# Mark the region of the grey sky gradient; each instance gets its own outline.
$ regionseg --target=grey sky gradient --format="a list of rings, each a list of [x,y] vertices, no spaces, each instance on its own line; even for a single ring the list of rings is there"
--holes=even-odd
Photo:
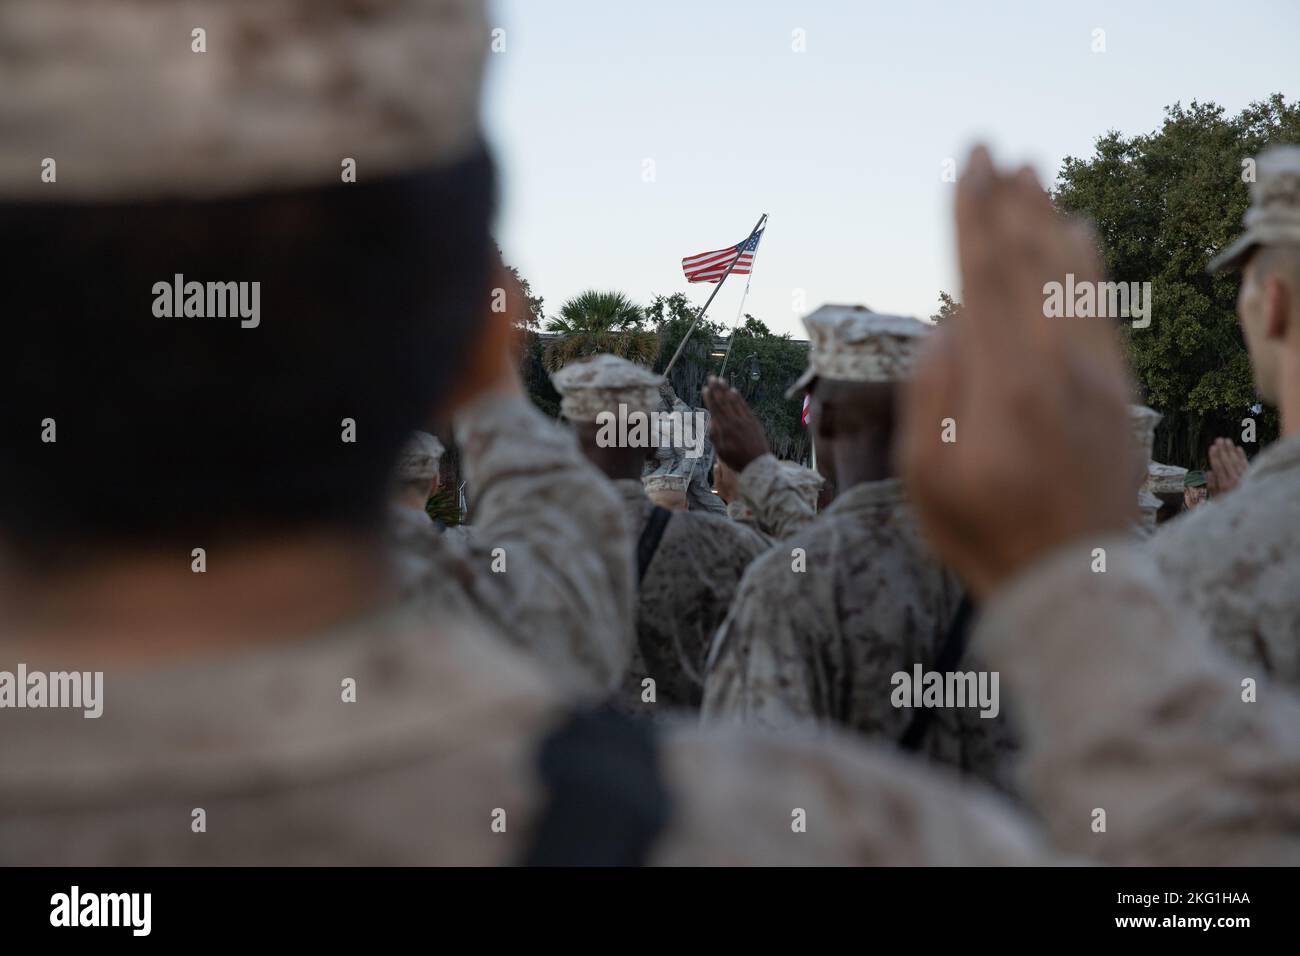
[[[492,24],[505,30],[506,50],[490,56],[485,122],[504,174],[503,207],[498,230],[504,250],[552,310],[587,287],[620,289],[641,303],[657,292],[684,291],[701,304],[712,286],[686,284],[679,267],[682,256],[739,242],[762,211],[771,215],[745,308],[777,330],[803,336],[799,315],[826,302],[864,303],[878,310],[929,316],[942,289],[957,292],[950,217],[953,185],[941,179],[945,158],[960,162],[974,140],[983,139],[1006,161],[1029,162],[1049,181],[1066,155],[1090,155],[1095,138],[1112,128],[1130,134],[1158,128],[1166,104],[1213,100],[1231,112],[1276,92],[1300,96],[1300,0],[1273,0],[1238,6],[1192,0],[1105,2],[893,2],[738,0],[495,0]],[[745,282],[733,277],[717,298],[710,317],[732,323]],[[1105,30],[1105,52],[1093,53],[1093,29]],[[805,30],[806,53],[792,51],[794,30]],[[654,162],[654,182],[643,181],[646,159]]]

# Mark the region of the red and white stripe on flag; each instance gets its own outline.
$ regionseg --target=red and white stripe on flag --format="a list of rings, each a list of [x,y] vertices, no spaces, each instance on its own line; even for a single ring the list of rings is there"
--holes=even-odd
[[[729,248],[686,257],[682,261],[683,270],[688,282],[720,282],[727,273],[734,261],[735,265],[730,271],[735,274],[751,274],[755,255],[764,231],[761,227],[766,218],[765,215],[760,221],[759,226],[741,243]]]
[[[704,253],[684,258],[682,262],[683,271],[688,282],[719,282],[726,273],[728,267],[736,257],[739,246],[734,246],[727,249]],[[742,253],[731,274],[741,275],[751,273],[755,252],[747,251]]]
[[[803,426],[807,427],[809,422],[810,402],[810,394],[805,393],[803,401],[801,417],[801,422]]]

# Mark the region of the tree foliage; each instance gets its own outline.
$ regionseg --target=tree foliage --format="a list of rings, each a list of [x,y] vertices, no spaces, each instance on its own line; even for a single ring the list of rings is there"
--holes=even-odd
[[[807,349],[786,335],[774,335],[762,321],[747,313],[742,324],[736,329],[724,376],[741,392],[763,425],[773,452],[777,457],[806,461],[810,452],[809,436],[801,422],[802,398],[785,399],[784,392],[806,368]],[[724,355],[715,355],[714,342],[729,333],[723,325],[705,318],[692,335],[669,377],[675,393],[693,407],[702,406],[701,390],[708,376],[723,373]],[[660,349],[653,368],[662,373],[698,310],[683,293],[656,296],[646,311],[647,319],[658,327]],[[759,378],[751,378],[751,370],[756,367]]]
[[[526,302],[526,312],[521,321],[516,323],[519,327],[536,330],[544,320],[544,298],[534,295],[528,282],[514,266],[505,264],[499,246],[495,246],[497,255],[508,272],[518,284]]]
[[[448,526],[454,526],[461,523],[463,517],[460,510],[457,489],[449,485],[440,485],[433,493],[426,503],[425,511],[434,521],[439,521]]]
[[[550,379],[550,374],[545,361],[546,343],[536,331],[526,330],[521,335],[519,344],[518,365],[524,386],[531,400],[543,413],[552,418],[558,418],[561,400]]]
[[[577,359],[602,353],[613,354],[647,366],[655,356],[658,346],[656,334],[644,327],[644,312],[621,292],[588,290],[563,303],[558,314],[546,322],[546,330],[559,336],[547,343],[544,355],[546,367],[553,371]]]
[[[746,313],[744,323],[737,329],[732,343],[726,377],[741,392],[764,426],[772,450],[778,458],[806,461],[810,454],[809,432],[802,423],[802,395],[787,400],[784,393],[807,367],[808,355],[806,346],[794,342],[788,334],[775,335],[758,319]],[[756,363],[760,376],[756,382],[751,377],[751,369]],[[751,362],[751,356],[757,357],[757,363]]]
[[[1207,259],[1238,236],[1249,199],[1243,164],[1271,142],[1300,142],[1300,104],[1287,104],[1279,93],[1230,117],[1218,105],[1197,103],[1168,106],[1162,127],[1148,134],[1126,137],[1113,131],[1098,138],[1091,158],[1065,158],[1052,195],[1059,209],[1087,214],[1096,224],[1109,277],[1122,282],[1152,282],[1151,325],[1143,330],[1123,324],[1128,351],[1143,400],[1165,415],[1157,434],[1156,458],[1189,467],[1204,467],[1207,445],[1217,435],[1237,436],[1248,407],[1257,400],[1245,347],[1234,315],[1239,276],[1205,274]],[[1258,418],[1261,444],[1277,437],[1277,414],[1270,409]]]
[[[686,402],[696,407],[702,405],[701,391],[709,374],[715,374],[720,366],[711,357],[715,339],[726,334],[722,324],[705,318],[695,330],[669,376],[669,381],[675,393]],[[646,311],[647,321],[653,324],[658,331],[659,349],[653,364],[654,371],[663,372],[692,323],[699,307],[692,304],[685,293],[678,292],[667,296],[655,295]]]
[[[954,299],[948,292],[941,290],[939,294],[939,309],[929,317],[937,325],[959,314],[962,308],[962,304]]]

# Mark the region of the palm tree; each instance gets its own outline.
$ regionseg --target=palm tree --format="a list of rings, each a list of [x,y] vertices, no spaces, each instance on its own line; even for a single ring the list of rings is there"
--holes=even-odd
[[[549,341],[545,348],[545,363],[548,370],[554,371],[577,359],[601,353],[610,353],[647,366],[654,360],[658,350],[657,333],[643,328],[644,312],[621,292],[588,290],[563,303],[558,314],[547,321],[546,330],[559,336]]]

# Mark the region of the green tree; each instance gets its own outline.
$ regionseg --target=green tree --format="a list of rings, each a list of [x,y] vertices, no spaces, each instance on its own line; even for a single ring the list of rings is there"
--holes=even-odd
[[[1249,202],[1244,163],[1271,142],[1300,142],[1300,104],[1288,104],[1280,93],[1228,117],[1215,103],[1168,106],[1162,127],[1148,134],[1126,137],[1113,131],[1098,138],[1091,158],[1065,158],[1053,191],[1054,202],[1064,211],[1086,213],[1096,224],[1107,271],[1116,281],[1153,283],[1151,325],[1144,329],[1121,326],[1143,401],[1165,414],[1156,437],[1156,458],[1189,467],[1204,467],[1208,443],[1218,435],[1237,436],[1246,408],[1256,400],[1248,357],[1234,314],[1238,275],[1209,276],[1203,271],[1210,256],[1240,234],[1242,216]],[[1277,414],[1269,408],[1259,419],[1260,444],[1277,437]]]
[[[539,334],[541,324],[544,320],[544,301],[542,297],[534,295],[527,279],[514,267],[502,262],[504,266],[518,284],[527,304],[527,312],[523,320],[515,322],[518,333],[516,343],[517,363],[527,393],[536,406],[550,417],[558,417],[559,397],[551,383],[544,359],[544,341]],[[454,447],[449,447],[449,454],[455,451]],[[499,257],[501,253],[498,245],[496,250]]]
[[[714,347],[729,332],[724,326],[705,318],[693,333],[669,378],[676,395],[694,407],[702,406],[701,390],[709,375],[722,374],[725,355],[725,377],[740,391],[764,426],[770,446],[777,457],[805,461],[809,456],[809,437],[801,422],[802,398],[786,399],[783,393],[804,370],[807,360],[806,347],[785,335],[774,335],[760,319],[746,313],[743,321],[735,330],[729,357],[724,346]],[[646,310],[647,318],[658,326],[660,349],[653,368],[662,373],[698,310],[682,292],[667,296],[657,295]]]
[[[560,398],[551,381],[545,358],[547,342],[535,331],[525,329],[520,337],[518,363],[526,392],[536,407],[549,417],[555,418],[559,416]]]
[[[744,322],[737,328],[732,342],[726,376],[741,393],[764,426],[771,449],[778,458],[806,461],[810,454],[809,432],[802,424],[802,395],[787,400],[785,392],[807,367],[807,346],[792,340],[788,334],[773,334],[761,320],[746,313]]]
[[[959,314],[962,308],[962,304],[945,291],[941,290],[939,294],[939,310],[930,316],[931,320],[936,324],[941,324],[948,319]]]
[[[601,353],[610,353],[647,366],[656,355],[658,344],[656,334],[644,328],[644,312],[621,292],[588,290],[562,304],[558,315],[547,321],[546,330],[558,336],[546,344],[544,356],[546,367],[553,371],[577,359]]]
[[[720,360],[713,357],[714,342],[725,333],[722,325],[705,318],[695,330],[669,376],[669,381],[675,393],[683,400],[695,407],[701,406],[701,390],[709,374],[716,374]],[[646,318],[657,330],[659,346],[653,365],[655,371],[662,373],[694,320],[698,307],[690,302],[685,293],[678,292],[667,296],[655,295],[646,310]]]
[[[539,328],[544,319],[544,298],[533,294],[529,283],[514,266],[505,263],[499,245],[494,244],[497,255],[508,272],[518,284],[527,304],[526,314],[521,322],[515,323],[520,327],[533,330]]]
[[[425,512],[433,519],[449,526],[460,525],[463,517],[460,510],[456,488],[450,485],[440,485],[433,493],[426,503]]]

